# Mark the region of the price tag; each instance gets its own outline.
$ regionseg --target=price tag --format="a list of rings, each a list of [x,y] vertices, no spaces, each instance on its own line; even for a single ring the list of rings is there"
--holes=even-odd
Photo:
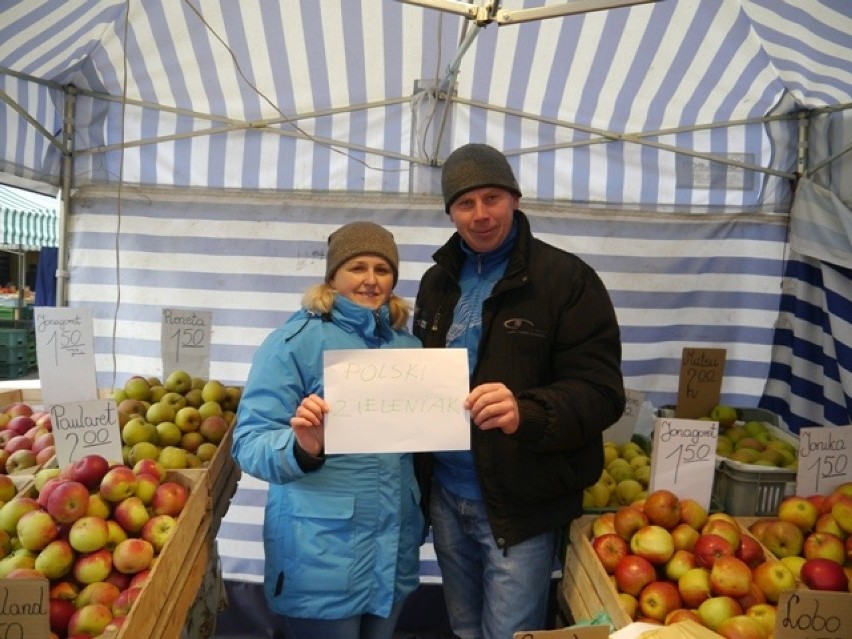
[[[180,309],[163,309],[161,327],[161,351],[164,380],[172,371],[181,370],[188,372],[191,376],[209,379],[211,331],[212,327],[212,311]]]
[[[726,354],[726,349],[692,348],[683,348],[676,411],[676,417],[695,419],[709,415],[713,408],[720,403],[721,390]]]
[[[645,394],[644,392],[629,389],[625,389],[626,395],[626,402],[625,409],[620,419],[605,431],[604,437],[607,441],[611,441],[619,445],[630,441],[632,436],[635,431],[636,426],[644,400]]]
[[[94,362],[92,318],[91,309],[79,307],[37,307],[34,313],[34,323],[37,357],[43,403],[47,406],[57,403],[95,399],[98,397]]]
[[[819,494],[828,495],[840,484],[852,481],[852,464],[850,460],[852,441],[852,425],[838,427],[817,427],[801,428],[799,435],[799,443],[797,479],[797,494],[806,495]]]
[[[715,472],[715,453],[718,434],[718,422],[712,421],[657,417],[655,421],[649,492],[660,489],[667,489],[673,492],[680,498],[693,498],[709,510],[713,480]]]
[[[46,637],[50,636],[49,597],[49,581],[45,578],[15,578],[13,579],[0,579],[0,600],[2,604],[0,611],[0,636],[4,639],[38,637]]]
[[[58,466],[61,468],[89,454],[97,454],[110,461],[119,461],[123,459],[117,408],[113,398],[82,402],[57,404],[50,407]]]
[[[852,636],[852,610],[849,593],[798,589],[782,593],[777,604],[774,635],[775,639],[847,639]]]
[[[602,625],[592,625],[588,626],[576,626],[555,630],[522,631],[513,633],[513,639],[607,639],[610,635],[610,627]]]

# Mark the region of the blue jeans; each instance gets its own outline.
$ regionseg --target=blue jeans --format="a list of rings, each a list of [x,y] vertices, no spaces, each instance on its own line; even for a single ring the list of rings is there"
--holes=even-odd
[[[514,632],[545,629],[551,572],[554,565],[557,536],[556,531],[542,534],[505,549],[497,548],[482,502],[457,497],[434,483],[430,507],[435,551],[441,572],[445,599],[453,632],[461,639],[511,639]]]
[[[395,627],[403,607],[403,602],[399,602],[392,607],[390,617],[385,618],[369,614],[365,614],[337,620],[309,619],[290,617],[281,617],[284,631],[284,636],[288,639],[392,639]]]

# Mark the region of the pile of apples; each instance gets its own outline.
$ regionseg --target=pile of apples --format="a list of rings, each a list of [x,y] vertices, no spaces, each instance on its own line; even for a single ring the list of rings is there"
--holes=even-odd
[[[779,503],[775,517],[760,517],[749,526],[750,532],[791,570],[796,577],[809,588],[817,590],[852,592],[852,481],[837,486],[830,495],[788,496]]]
[[[159,554],[176,529],[179,516],[188,499],[189,491],[154,460],[141,460],[134,468],[121,464],[111,464],[100,455],[89,455],[61,469],[43,469],[34,475],[33,490],[13,491],[5,481],[13,482],[7,475],[0,478],[0,578],[18,578],[42,576],[49,580],[49,614],[52,639],[94,637],[120,629],[141,591]]]
[[[233,423],[241,395],[241,388],[234,386],[227,386],[218,381],[193,377],[184,370],[170,372],[165,381],[136,375],[127,380],[123,387],[112,393],[117,405],[122,442],[123,462],[132,466],[142,459],[158,460],[166,469],[198,468],[206,465],[217,452],[218,446]]]
[[[738,421],[736,409],[726,405],[716,405],[706,419],[718,421],[720,431],[717,439],[716,452],[718,456],[742,463],[773,468],[782,468],[793,471],[798,469],[798,449],[794,444],[780,436],[765,422],[753,420],[749,421]]]
[[[0,472],[9,474],[30,472],[34,469],[45,464],[54,457],[55,452],[51,418],[49,413],[36,410],[30,405],[24,402],[16,402],[3,408],[0,414]]]
[[[597,482],[583,491],[583,506],[585,510],[613,508],[629,504],[646,497],[650,478],[651,458],[639,444],[631,440],[620,445],[611,441],[604,441],[604,468]]]
[[[710,513],[694,499],[680,499],[669,490],[655,490],[640,501],[597,516],[592,522],[592,548],[615,586],[620,602],[632,619],[660,624],[669,624],[688,619],[704,625],[727,639],[768,639],[774,631],[777,602],[782,592],[796,587],[796,580],[790,569],[767,553],[758,541],[740,526],[736,519],[723,512]]]

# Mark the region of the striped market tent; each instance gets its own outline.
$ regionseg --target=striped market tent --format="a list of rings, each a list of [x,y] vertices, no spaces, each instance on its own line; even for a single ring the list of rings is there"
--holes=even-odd
[[[65,225],[57,238],[67,278],[62,284],[66,304],[93,309],[98,386],[117,387],[133,374],[160,374],[160,319],[162,307],[210,309],[213,315],[210,377],[242,385],[258,343],[297,309],[303,289],[323,276],[327,234],[346,221],[369,218],[391,228],[400,245],[402,262],[398,292],[412,300],[420,277],[452,230],[438,195],[441,164],[451,150],[470,141],[490,143],[506,152],[524,194],[522,205],[539,237],[580,255],[596,268],[610,290],[622,329],[625,384],[643,393],[650,408],[675,403],[682,350],[689,345],[727,349],[722,400],[738,406],[770,408],[791,431],[811,424],[840,425],[852,422],[852,84],[852,4],[847,0],[704,0],[614,1],[516,0],[499,3],[431,2],[384,0],[133,0],[10,0],[0,5],[0,173],[51,184],[63,191]],[[245,476],[218,533],[225,576],[256,583],[262,579],[261,521],[266,487]],[[423,562],[424,581],[438,578],[428,545]]]
[[[56,200],[20,189],[0,184],[0,246],[20,250],[39,250],[43,247],[58,247],[57,224],[58,213]]]

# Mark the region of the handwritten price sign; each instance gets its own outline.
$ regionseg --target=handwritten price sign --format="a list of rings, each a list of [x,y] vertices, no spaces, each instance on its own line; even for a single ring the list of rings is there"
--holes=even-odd
[[[852,636],[852,606],[849,605],[850,597],[848,593],[804,590],[797,590],[784,592],[778,601],[774,635],[776,639],[847,639]]]
[[[122,461],[122,448],[116,403],[112,398],[92,401],[57,404],[50,407],[58,465],[61,468],[89,454],[97,454],[111,461]]]
[[[726,356],[726,349],[692,348],[683,348],[682,356],[676,412],[677,417],[694,419],[709,415],[715,405],[719,404]]]
[[[669,489],[681,498],[693,498],[709,510],[713,480],[715,471],[715,453],[718,436],[718,421],[692,420],[673,418],[656,418],[655,423],[649,492],[660,489]]]
[[[163,309],[161,325],[161,354],[163,366],[163,377],[176,370],[183,370],[196,377],[209,379],[210,348],[212,324],[212,313],[208,311],[173,309]]]
[[[630,389],[625,389],[626,397],[626,402],[625,409],[620,419],[606,430],[604,438],[617,444],[622,444],[630,441],[635,430],[639,418],[645,395],[643,392]]]
[[[94,399],[98,397],[94,362],[92,317],[91,309],[74,307],[38,307],[34,314],[34,323],[38,366],[40,377],[43,403],[48,406],[57,403]]]
[[[524,631],[513,633],[513,639],[607,639],[610,635],[610,626],[593,625],[595,626],[577,626],[556,630]]]
[[[804,428],[800,429],[799,450],[799,461],[797,475],[797,493],[805,495],[818,494],[830,494],[834,488],[845,482],[852,481],[852,464],[850,459],[852,442],[852,425],[839,427],[820,427]]]

